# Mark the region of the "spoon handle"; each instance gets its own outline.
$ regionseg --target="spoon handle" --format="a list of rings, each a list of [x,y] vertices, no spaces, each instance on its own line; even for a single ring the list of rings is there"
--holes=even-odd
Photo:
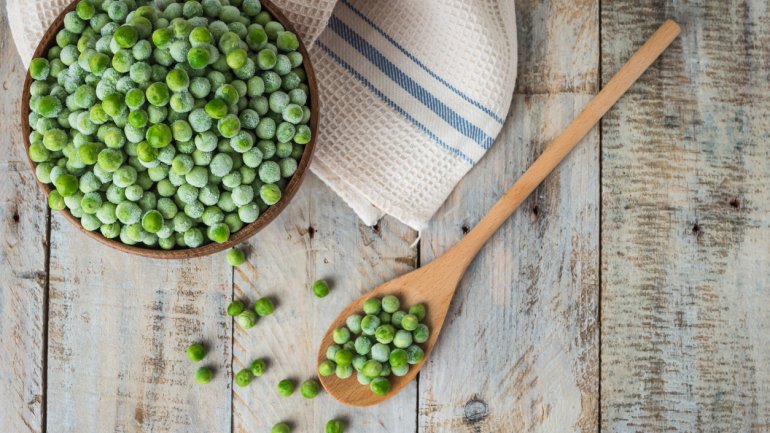
[[[570,124],[544,151],[541,155],[491,209],[483,219],[457,244],[445,255],[464,271],[484,244],[535,189],[544,180],[599,121],[603,116],[673,41],[679,34],[681,29],[673,20],[667,20],[659,28],[586,106]]]

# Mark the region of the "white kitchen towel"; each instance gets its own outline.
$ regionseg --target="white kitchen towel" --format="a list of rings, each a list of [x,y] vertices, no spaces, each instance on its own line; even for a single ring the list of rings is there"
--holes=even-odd
[[[311,169],[347,202],[367,224],[374,225],[383,215],[390,214],[417,230],[422,229],[459,181],[488,150],[502,127],[511,102],[516,75],[516,26],[513,0],[275,0],[296,26],[310,49],[319,82],[322,109],[316,156]],[[15,43],[26,65],[44,31],[68,0],[8,0],[8,12]]]

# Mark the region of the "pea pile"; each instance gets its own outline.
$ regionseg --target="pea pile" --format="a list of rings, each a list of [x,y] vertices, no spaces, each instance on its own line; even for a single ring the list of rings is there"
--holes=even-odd
[[[430,336],[429,328],[420,322],[425,318],[426,310],[423,304],[413,305],[406,311],[400,309],[400,300],[395,296],[389,295],[382,298],[370,298],[363,303],[364,316],[354,314],[347,318],[345,327],[335,329],[333,333],[334,344],[328,347],[325,360],[318,367],[319,375],[326,377],[334,374],[341,379],[349,378],[355,369],[360,384],[369,385],[372,392],[380,396],[387,394],[391,387],[389,376],[406,376],[411,365],[417,364],[423,360],[425,351],[418,345],[426,342]]]
[[[296,171],[306,144],[311,141],[309,93],[297,36],[287,30],[261,7],[259,0],[208,0],[179,2],[171,0],[83,0],[67,15],[54,45],[44,57],[31,60],[29,159],[36,163],[37,179],[54,187],[47,200],[53,210],[69,209],[85,229],[128,244],[166,249],[198,247],[210,241],[222,243],[280,199],[285,186]]]

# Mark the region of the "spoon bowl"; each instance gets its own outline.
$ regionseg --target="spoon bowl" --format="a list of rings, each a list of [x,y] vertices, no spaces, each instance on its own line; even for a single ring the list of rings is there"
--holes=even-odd
[[[379,396],[373,393],[368,386],[361,385],[353,378],[341,379],[334,375],[319,378],[321,383],[330,395],[344,404],[352,406],[369,406],[385,401],[397,393],[417,375],[435,345],[448,312],[451,300],[462,276],[462,272],[436,272],[434,267],[441,266],[442,260],[438,259],[429,264],[385,283],[358,298],[345,308],[332,323],[322,339],[317,359],[318,365],[326,359],[326,348],[333,344],[333,331],[337,328],[346,326],[346,318],[353,314],[361,314],[364,302],[371,297],[381,298],[387,295],[396,295],[403,306],[409,306],[421,303],[426,306],[426,317],[420,322],[428,326],[430,333],[428,341],[420,345],[425,355],[422,361],[411,366],[407,374],[401,377],[390,376],[391,390],[385,396]],[[445,254],[442,258],[449,257]]]
[[[443,255],[425,266],[383,284],[357,299],[341,312],[324,335],[318,355],[319,364],[325,359],[326,349],[333,343],[333,332],[336,328],[345,326],[347,317],[362,311],[364,302],[371,297],[381,298],[387,295],[396,295],[403,305],[425,304],[426,316],[423,321],[430,330],[429,339],[421,346],[425,355],[421,362],[412,366],[404,377],[390,376],[391,390],[383,396],[378,396],[352,378],[340,379],[335,376],[321,377],[320,381],[329,394],[338,401],[351,406],[368,406],[380,403],[394,396],[417,375],[434,348],[446,318],[453,295],[465,271],[485,243],[535,189],[544,180],[599,121],[602,117],[674,40],[682,30],[675,22],[667,20],[586,106],[562,133],[547,147],[543,153],[466,236]]]

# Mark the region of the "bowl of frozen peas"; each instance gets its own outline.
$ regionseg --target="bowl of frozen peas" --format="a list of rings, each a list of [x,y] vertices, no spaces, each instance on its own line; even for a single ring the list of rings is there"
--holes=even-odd
[[[49,206],[89,236],[118,250],[146,257],[176,259],[201,256],[232,248],[265,227],[285,208],[300,187],[313,154],[318,125],[318,89],[306,47],[282,12],[267,0],[77,0],[64,9],[45,34],[33,56],[23,89],[21,122],[28,159]]]

